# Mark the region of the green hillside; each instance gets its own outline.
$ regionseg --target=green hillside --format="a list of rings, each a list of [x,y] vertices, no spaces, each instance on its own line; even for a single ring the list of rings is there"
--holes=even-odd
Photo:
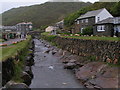
[[[46,3],[38,5],[26,6],[27,7],[14,8],[3,13],[2,16],[3,25],[14,25],[20,22],[26,21],[25,22],[31,21],[32,23],[33,21],[34,27],[39,28],[40,26],[49,25],[54,23],[62,19],[67,15],[76,11],[83,7],[85,7],[91,5],[91,3],[77,2],[46,2]]]
[[[95,3],[91,5],[78,10],[79,11],[75,11],[77,12],[72,13],[65,17],[65,23],[66,27],[72,27],[70,26],[74,25],[75,18],[76,20],[80,15],[84,14],[89,11],[95,10],[103,8],[105,8],[114,16],[120,16],[120,2],[95,2]]]

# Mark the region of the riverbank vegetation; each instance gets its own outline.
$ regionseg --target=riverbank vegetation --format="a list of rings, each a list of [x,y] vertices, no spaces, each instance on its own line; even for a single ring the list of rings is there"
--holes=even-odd
[[[1,52],[2,50],[2,54],[0,56],[0,61],[3,61],[10,57],[14,57],[17,53],[27,47],[28,47],[28,44],[31,38],[30,35],[27,39],[27,40],[22,41],[13,45],[10,45],[5,47],[1,47],[0,50]]]
[[[2,51],[2,56],[1,54],[0,58],[2,61],[3,62],[8,62],[6,61],[11,60],[12,65],[11,63],[10,67],[6,67],[4,66],[2,67],[5,72],[4,68],[5,69],[12,68],[14,69],[11,71],[13,73],[12,78],[9,78],[12,80],[16,82],[23,82],[23,79],[21,78],[22,72],[24,68],[25,64],[25,59],[29,52],[28,48],[29,48],[31,37],[32,36],[28,36],[26,40],[20,42],[13,45],[11,45],[4,47],[0,48]]]
[[[72,38],[81,39],[94,40],[101,40],[114,41],[119,41],[120,39],[117,37],[105,37],[93,36],[62,36],[60,37],[68,38]]]
[[[101,40],[114,41],[119,41],[120,39],[119,37],[108,37],[102,36],[104,37],[100,36],[102,37],[98,36],[82,36],[84,35],[80,36],[76,36],[73,34],[67,34],[65,33],[64,35],[64,33],[60,35],[60,37],[67,38],[72,38],[81,39],[94,40]],[[50,35],[50,33],[47,33],[45,32],[40,35],[46,36],[44,38],[49,41],[53,41],[51,40],[53,39],[58,35]],[[77,35],[79,35],[78,33]]]

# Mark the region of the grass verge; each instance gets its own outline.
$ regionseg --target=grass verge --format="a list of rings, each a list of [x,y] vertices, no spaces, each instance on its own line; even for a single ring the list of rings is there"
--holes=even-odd
[[[119,41],[120,39],[119,37],[103,37],[91,36],[62,36],[60,37],[69,38],[73,38],[80,39],[93,40],[101,40],[114,41]]]
[[[15,56],[17,53],[18,52],[27,47],[29,41],[30,41],[31,38],[30,35],[27,39],[27,40],[19,42],[19,43],[5,47],[1,47],[0,50],[1,52],[2,50],[2,54],[0,54],[0,61],[3,61],[12,56]]]

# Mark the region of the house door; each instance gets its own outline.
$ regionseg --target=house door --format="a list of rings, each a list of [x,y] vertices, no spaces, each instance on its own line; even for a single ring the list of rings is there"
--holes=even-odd
[[[83,33],[83,29],[85,28],[81,28],[81,33]]]

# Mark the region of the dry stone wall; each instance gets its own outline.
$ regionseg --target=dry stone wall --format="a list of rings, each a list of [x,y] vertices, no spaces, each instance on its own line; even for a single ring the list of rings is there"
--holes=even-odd
[[[119,58],[120,59],[119,55],[120,57],[120,42],[118,41],[109,41],[93,40],[88,40],[78,39],[68,38],[58,37],[58,36],[51,41],[55,43],[58,45],[63,49],[73,53],[77,55],[89,57],[93,59],[106,62],[115,64],[119,64],[120,62]]]

